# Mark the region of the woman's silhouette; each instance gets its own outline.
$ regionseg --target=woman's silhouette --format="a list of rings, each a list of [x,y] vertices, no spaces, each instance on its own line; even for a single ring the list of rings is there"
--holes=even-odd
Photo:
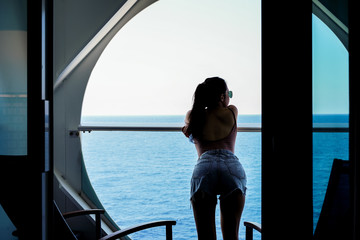
[[[216,239],[215,216],[215,212],[217,201],[217,195],[220,195],[220,211],[222,235],[224,240],[233,239],[238,239],[239,225],[245,201],[246,183],[246,177],[245,172],[237,157],[234,154],[234,150],[237,131],[237,117],[238,111],[235,106],[229,105],[229,101],[232,96],[232,92],[228,90],[226,82],[218,77],[207,78],[203,83],[199,84],[195,90],[192,109],[187,113],[183,129],[183,133],[194,143],[198,153],[199,158],[193,172],[191,183],[191,200],[199,240],[207,240]]]

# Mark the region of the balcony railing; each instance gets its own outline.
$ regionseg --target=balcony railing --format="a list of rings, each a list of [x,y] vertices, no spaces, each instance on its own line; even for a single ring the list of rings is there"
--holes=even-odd
[[[69,131],[74,132],[78,131],[82,132],[101,131],[149,131],[172,132],[177,132],[181,131],[181,127],[177,126],[144,126],[136,125],[130,126],[132,125],[120,126],[110,126],[88,125],[80,125],[77,130]],[[348,124],[344,123],[339,124],[325,123],[313,123],[313,132],[349,132]],[[260,124],[246,124],[237,128],[237,132],[261,132]]]

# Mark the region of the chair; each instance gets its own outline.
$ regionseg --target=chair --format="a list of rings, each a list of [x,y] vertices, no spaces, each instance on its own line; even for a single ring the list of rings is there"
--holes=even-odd
[[[74,217],[87,215],[91,214],[95,214],[95,231],[96,239],[103,240],[110,240],[117,239],[142,230],[155,227],[162,226],[166,226],[166,240],[172,240],[172,226],[176,225],[176,221],[168,220],[150,222],[119,230],[111,234],[102,237],[101,220],[100,215],[105,213],[105,209],[99,209],[81,210],[77,211],[69,212],[62,214],[59,209],[57,205],[54,200],[54,218],[56,227],[54,233],[55,239],[59,239],[78,240],[79,236],[78,234],[72,231],[72,230],[66,221],[66,219]]]
[[[102,238],[99,240],[113,240],[127,235],[136,232],[146,229],[161,226],[166,226],[166,240],[172,240],[172,225],[176,225],[176,221],[166,220],[162,221],[160,221],[150,222],[135,226],[127,228],[117,231]]]
[[[351,239],[351,225],[350,202],[350,170],[349,161],[334,159],[330,176],[327,189],[317,225],[314,234],[314,239],[318,240],[327,239],[325,240],[338,239]]]
[[[350,205],[350,170],[349,161],[338,159],[334,159],[330,176],[326,193],[320,215],[314,234],[314,240],[351,239],[351,228]],[[246,240],[253,240],[253,228],[261,233],[261,225],[256,223],[248,222],[244,222],[246,229]]]
[[[255,230],[261,233],[261,224],[254,222],[250,222],[244,221],[244,224],[246,228],[246,238],[244,239],[249,240],[253,240],[253,230]]]

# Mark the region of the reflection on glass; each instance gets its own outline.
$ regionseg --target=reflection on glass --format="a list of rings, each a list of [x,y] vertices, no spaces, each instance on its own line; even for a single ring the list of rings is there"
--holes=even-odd
[[[346,49],[340,41],[328,27],[313,14],[313,115],[313,120],[314,126],[324,126],[329,127],[348,126],[349,103],[348,88],[349,88],[348,81],[348,53]],[[349,149],[349,136],[348,132],[330,132],[325,133],[317,132],[313,132],[313,181],[314,229],[315,230],[319,217],[323,203],[328,184],[330,173],[334,158],[348,160],[349,156],[348,147]]]
[[[0,155],[27,155],[27,19],[27,1],[23,0],[21,1],[0,1],[0,151]],[[1,10],[2,9],[7,9],[6,12]]]

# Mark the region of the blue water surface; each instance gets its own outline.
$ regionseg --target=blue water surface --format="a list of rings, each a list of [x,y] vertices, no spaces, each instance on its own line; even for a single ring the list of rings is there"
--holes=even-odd
[[[120,228],[126,227],[149,221],[155,221],[161,219],[169,219],[178,221],[173,230],[174,239],[181,240],[196,239],[196,230],[189,198],[190,178],[197,159],[197,154],[193,144],[188,141],[181,132],[119,132],[115,131],[99,132],[94,132],[81,134],[84,160],[90,180],[100,200],[107,211]],[[247,174],[248,180],[246,202],[241,222],[239,235],[240,239],[245,239],[245,230],[243,226],[243,221],[253,221],[261,223],[261,132],[239,132],[236,143],[235,152],[242,164]],[[313,133],[313,182],[314,230],[320,213],[327,186],[332,164],[334,158],[348,159],[348,133]],[[149,125],[182,126],[184,116],[137,116],[135,117],[83,117],[82,125]],[[156,228],[129,235],[133,239],[164,239],[165,233],[165,228]],[[348,121],[348,115],[314,115],[314,123],[343,123]],[[238,126],[260,126],[261,119],[260,115],[247,115],[238,117]],[[216,210],[217,239],[222,239],[220,225],[219,206]],[[255,232],[254,239],[258,240],[262,237]]]
[[[192,171],[197,159],[197,155],[194,145],[180,132],[116,132],[112,131],[104,132],[94,132],[81,134],[84,159],[90,180],[100,200],[110,215],[120,228],[138,224],[144,222],[162,219],[170,219],[178,221],[173,230],[174,239],[183,240],[196,239],[196,229],[189,200],[190,182]],[[235,152],[247,173],[248,181],[246,202],[241,223],[240,240],[245,238],[243,220],[261,222],[261,132],[238,132]],[[142,117],[86,117],[82,119],[82,125],[131,125],[130,123],[150,125],[164,125],[179,126],[183,124],[184,116],[144,116]],[[165,228],[156,228],[129,235],[133,239],[164,239],[165,233]],[[222,239],[220,226],[219,207],[217,205],[216,218],[218,240]],[[241,122],[259,121],[260,117],[251,115],[247,121],[243,118],[238,118]],[[260,239],[260,234],[255,234],[253,239]]]

